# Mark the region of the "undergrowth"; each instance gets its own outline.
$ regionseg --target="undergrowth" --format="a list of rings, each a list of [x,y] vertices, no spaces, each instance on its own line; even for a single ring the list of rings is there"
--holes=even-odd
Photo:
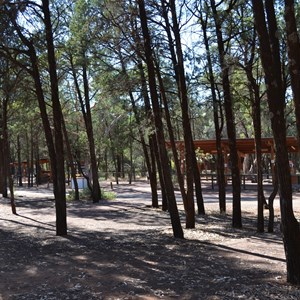
[[[79,190],[79,199],[82,200],[91,200],[91,192],[88,188],[84,188]],[[113,200],[117,197],[116,196],[115,192],[102,190],[101,193],[101,199],[104,200]],[[71,190],[67,195],[67,201],[74,201],[75,195],[75,190]]]

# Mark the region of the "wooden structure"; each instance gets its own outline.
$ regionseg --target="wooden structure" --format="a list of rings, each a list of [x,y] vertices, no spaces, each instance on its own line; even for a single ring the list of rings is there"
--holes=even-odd
[[[239,156],[243,157],[247,154],[255,154],[255,143],[254,139],[248,138],[244,139],[236,139],[236,143]],[[211,139],[209,140],[194,140],[195,149],[199,149],[206,153],[215,154],[217,153],[216,146],[216,140]],[[274,143],[273,138],[261,138],[262,148],[262,153],[270,153],[270,154],[274,153]],[[288,152],[297,152],[299,151],[296,137],[287,137],[287,144]],[[221,144],[224,155],[229,153],[229,139],[222,139]],[[184,141],[176,141],[176,145],[178,150],[183,151],[184,149]],[[167,146],[170,148],[171,147],[170,142],[167,142]]]
[[[242,167],[242,161],[244,157],[248,154],[255,154],[255,140],[252,138],[245,138],[243,139],[239,138],[235,140],[239,157],[240,170]],[[204,154],[210,154],[214,155],[217,153],[216,146],[216,139],[210,139],[208,140],[194,140],[194,144],[195,148],[199,150]],[[261,138],[261,148],[263,154],[270,154],[272,163],[274,162],[275,156],[275,147],[274,143],[273,138]],[[230,157],[229,140],[227,139],[222,139],[221,144],[222,149],[224,156],[225,170],[225,174],[229,174],[229,155]],[[289,153],[295,153],[299,152],[298,142],[296,137],[287,137],[286,141],[286,145]],[[180,159],[181,163],[182,171],[184,171],[184,141],[176,141],[176,146],[179,151]],[[170,141],[166,142],[167,148],[171,148]]]
[[[19,162],[12,162],[10,165],[12,169],[11,173],[18,177],[20,176],[26,178],[30,172],[32,175],[37,173],[36,166],[36,161],[34,161],[34,170],[29,170],[30,166],[27,161],[22,161],[19,166]],[[50,181],[52,177],[52,176],[50,164],[50,160],[46,158],[43,158],[38,161],[38,163],[40,170],[39,170],[42,183],[46,183]]]

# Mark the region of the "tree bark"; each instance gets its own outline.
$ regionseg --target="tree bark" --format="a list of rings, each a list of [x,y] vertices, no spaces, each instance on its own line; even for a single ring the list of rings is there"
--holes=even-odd
[[[44,21],[46,36],[48,54],[47,55],[48,59],[51,88],[51,95],[53,115],[55,131],[55,145],[50,125],[41,79],[37,54],[33,42],[28,39],[22,32],[15,19],[11,14],[10,19],[21,41],[27,48],[27,54],[30,58],[31,68],[23,67],[33,78],[42,121],[44,129],[50,160],[53,177],[55,202],[56,202],[56,235],[67,235],[65,188],[64,169],[63,148],[61,128],[61,110],[58,95],[58,91],[56,69],[56,60],[55,60],[51,21],[49,7],[49,1],[44,0],[42,3],[42,11],[44,15]],[[57,149],[59,153],[55,153]]]
[[[274,230],[274,200],[278,192],[279,187],[278,184],[278,178],[276,165],[275,164],[273,171],[272,178],[273,176],[273,190],[268,199],[269,212],[268,231],[270,233],[272,233]]]
[[[19,187],[23,186],[22,174],[22,170],[21,153],[21,148],[20,137],[18,133],[17,138],[17,157],[18,161],[17,174],[18,185]]]
[[[33,129],[33,125],[31,121],[30,136],[30,145],[31,143],[30,152],[30,178],[31,176],[30,181],[31,182],[30,186],[33,187],[34,181],[34,139],[33,134],[34,136]]]
[[[226,118],[227,132],[229,144],[230,153],[231,169],[232,183],[233,205],[232,226],[235,228],[242,228],[241,207],[241,185],[239,163],[239,158],[236,145],[236,135],[235,120],[233,112],[233,103],[230,88],[229,71],[229,67],[225,60],[225,54],[224,44],[220,19],[217,11],[215,1],[211,0],[211,5],[214,17],[218,48],[219,56],[220,66],[222,70],[222,82],[224,98],[224,105]]]
[[[247,76],[249,93],[251,105],[251,113],[253,122],[254,132],[255,147],[257,170],[257,198],[258,202],[257,217],[257,232],[264,232],[264,206],[266,202],[265,200],[263,186],[262,158],[261,133],[261,99],[259,87],[255,78],[253,74],[253,64],[257,45],[256,40],[257,36],[254,27],[253,29],[253,34],[252,43],[248,46],[250,46],[250,52],[247,46],[245,53],[245,65],[241,67],[243,68]]]
[[[138,128],[140,138],[144,155],[145,160],[148,172],[150,182],[152,199],[152,207],[157,208],[159,207],[158,201],[157,186],[156,170],[155,157],[154,155],[149,154],[144,136],[144,134],[141,128],[142,124],[141,123],[141,119],[137,108],[135,102],[132,90],[129,87],[128,91],[131,102],[132,108]],[[122,56],[120,51],[119,50],[119,55],[121,63],[122,68],[122,72],[124,76],[128,77],[127,71],[124,60]],[[149,145],[149,149],[153,152],[152,146]],[[150,142],[150,137],[149,139],[149,144]]]
[[[83,70],[83,81],[84,85],[85,105],[85,113],[86,117],[84,118],[85,122],[88,139],[89,143],[90,157],[91,162],[92,180],[92,195],[93,203],[98,203],[101,198],[101,191],[99,183],[98,169],[96,155],[95,150],[95,146],[93,130],[92,119],[90,105],[89,90],[89,86],[87,74],[87,69],[86,64],[84,61]],[[86,59],[85,56],[84,59]]]
[[[289,62],[289,69],[291,80],[291,86],[293,93],[293,98],[295,109],[296,122],[297,132],[297,136],[299,148],[300,148],[300,54],[299,56],[300,50],[300,42],[297,27],[295,13],[295,7],[294,0],[285,0],[285,15],[284,13],[285,18],[287,39],[287,46]]]
[[[168,208],[167,200],[165,190],[164,179],[163,179],[161,163],[160,163],[157,143],[155,134],[152,133],[148,135],[150,153],[151,163],[151,173],[149,173],[149,176],[151,187],[155,188],[156,194],[152,196],[152,201],[158,201],[157,188],[157,178],[156,171],[158,171],[160,185],[161,189],[162,197],[162,210],[166,211]],[[149,121],[149,126],[155,130],[155,126],[153,118],[152,110],[148,93],[147,87],[147,83],[145,74],[142,62],[138,60],[138,68],[141,81],[142,95],[144,100],[145,106],[145,111],[147,118],[148,123]],[[141,44],[141,41],[139,40],[139,36],[136,36],[137,41],[136,42],[137,44]]]
[[[194,228],[195,224],[194,192],[194,185],[195,187],[195,192],[198,210],[198,214],[205,214],[203,198],[202,194],[201,181],[194,145],[189,114],[189,101],[187,91],[183,54],[181,44],[181,39],[179,26],[177,17],[175,0],[170,1],[169,4],[172,21],[172,26],[168,20],[167,2],[162,0],[162,7],[163,15],[166,25],[166,32],[167,32],[169,48],[177,85],[179,101],[181,106],[182,122],[184,135],[185,153],[186,175],[186,228]],[[171,30],[173,32],[175,43],[173,41]]]
[[[10,178],[10,161],[8,133],[8,113],[7,108],[8,110],[9,95],[6,95],[5,99],[3,99],[2,106],[2,140],[3,162],[2,169],[3,183],[2,187],[3,189],[2,193],[3,197],[7,198],[8,196],[8,191],[7,193],[8,187],[8,175]]]
[[[16,215],[17,214],[15,202],[14,191],[13,183],[13,179],[10,175],[8,179],[9,183],[10,197],[10,198],[12,213]]]
[[[36,139],[35,156],[35,161],[36,177],[36,184],[37,186],[41,184],[41,168],[40,164],[39,149],[39,138],[37,135]]]
[[[86,62],[84,62],[82,66],[84,89],[84,98],[80,89],[80,88],[74,63],[73,62],[73,58],[70,54],[70,61],[75,87],[78,97],[85,124],[89,147],[90,159],[91,163],[92,179],[91,191],[93,203],[97,203],[101,198],[101,191],[99,183],[98,169],[95,150],[95,145],[94,138],[92,121],[90,105],[89,87]],[[86,59],[83,53],[83,59]]]
[[[49,0],[42,0],[43,5],[42,6],[46,33],[47,49],[47,53],[49,69],[51,90],[51,98],[53,115],[54,129],[54,133],[56,164],[56,171],[53,177],[55,199],[56,211],[56,225],[57,235],[67,235],[66,208],[66,190],[65,185],[64,152],[63,142],[62,125],[62,112],[59,98],[58,83],[56,62],[53,38],[51,17],[49,7]]]
[[[171,177],[169,165],[169,160],[167,154],[165,143],[162,120],[160,113],[160,109],[156,87],[155,76],[155,72],[152,55],[151,45],[151,41],[148,29],[147,18],[144,1],[142,0],[138,0],[139,12],[141,21],[141,25],[144,39],[145,56],[148,70],[148,79],[153,110],[157,141],[164,180],[165,186],[168,201],[168,205],[173,231],[174,237],[183,238],[183,231],[181,225],[175,196],[174,189]]]
[[[3,169],[3,163],[4,159],[3,152],[3,140],[0,136],[0,193],[3,195],[4,178]]]
[[[185,189],[184,184],[184,179],[181,171],[180,164],[177,151],[175,138],[172,125],[171,122],[171,118],[170,114],[169,107],[166,95],[163,81],[161,75],[158,63],[155,60],[157,78],[159,83],[161,98],[163,103],[165,115],[166,122],[167,124],[169,137],[175,166],[176,169],[177,179],[183,201],[185,211],[187,211],[188,207]]]
[[[202,13],[201,12],[200,20],[202,27],[204,42],[206,51],[206,55],[208,67],[210,87],[212,95],[213,107],[213,111],[215,130],[216,141],[217,159],[217,181],[218,185],[219,205],[220,213],[226,213],[226,186],[225,177],[224,158],[221,141],[222,135],[222,125],[219,120],[219,114],[222,114],[222,111],[219,112],[219,108],[220,106],[219,102],[217,98],[215,87],[215,79],[213,71],[213,66],[211,57],[211,53],[209,45],[209,41],[207,33],[207,21],[204,20]]]
[[[77,179],[76,174],[76,170],[74,164],[75,160],[74,160],[72,152],[69,138],[64,118],[62,120],[62,127],[64,138],[66,149],[68,159],[71,171],[71,177],[73,181],[74,185],[75,194],[74,195],[74,200],[77,201],[79,200],[79,192]]]
[[[184,72],[183,59],[179,30],[177,21],[175,1],[170,0],[170,6],[172,18],[173,31],[175,39],[175,43],[177,58],[177,66],[176,64],[178,78],[177,83],[181,107],[182,122],[184,135],[185,153],[186,177],[186,228],[195,228],[195,217],[194,194],[194,179],[192,153],[192,136],[189,117],[187,92]]]
[[[300,284],[300,235],[299,224],[294,215],[292,204],[292,188],[288,154],[286,143],[286,126],[284,112],[285,100],[283,90],[283,86],[280,69],[279,41],[276,35],[277,30],[277,26],[274,8],[274,4],[272,0],[266,1],[266,9],[268,24],[268,30],[265,19],[264,6],[262,0],[256,1],[252,0],[256,29],[258,34],[260,45],[260,52],[262,63],[265,73],[265,78],[267,90],[268,102],[271,119],[271,124],[275,142],[276,166],[280,172],[277,172],[278,178],[280,197],[281,220],[283,239],[286,257],[287,269],[287,281],[294,284]]]

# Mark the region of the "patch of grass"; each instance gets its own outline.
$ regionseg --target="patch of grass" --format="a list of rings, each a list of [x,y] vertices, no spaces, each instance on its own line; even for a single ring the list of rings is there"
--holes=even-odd
[[[89,189],[87,188],[83,188],[85,189],[80,189],[79,192],[79,199],[82,200],[87,200],[91,199],[91,194]],[[75,190],[71,190],[67,196],[67,201],[73,201],[75,196]]]
[[[89,189],[88,188],[84,188],[79,190],[79,199],[82,200],[91,200],[91,193]],[[115,192],[110,191],[106,191],[102,190],[101,192],[102,196],[102,199],[107,200],[113,200],[117,197],[116,196]],[[67,198],[66,196],[67,201],[74,201],[75,194],[75,190],[71,190],[67,196]]]
[[[116,197],[116,193],[111,191],[106,191],[102,190],[102,199],[109,200],[114,200]]]

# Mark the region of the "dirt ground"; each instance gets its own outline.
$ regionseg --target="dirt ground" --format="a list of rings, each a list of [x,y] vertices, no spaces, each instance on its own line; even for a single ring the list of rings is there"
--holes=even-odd
[[[255,190],[248,188],[242,193],[243,230],[231,229],[231,202],[229,194],[227,215],[219,215],[217,193],[208,187],[203,190],[206,212],[206,216],[197,216],[197,227],[192,230],[184,230],[185,240],[173,239],[168,212],[150,208],[151,198],[149,185],[145,182],[137,182],[131,185],[124,183],[114,187],[117,196],[115,200],[102,201],[98,204],[84,201],[68,202],[68,237],[57,237],[55,233],[55,208],[51,190],[44,187],[34,188],[16,188],[17,215],[12,215],[8,199],[0,198],[0,300],[13,299],[43,300],[90,299],[206,299],[210,300],[225,299],[300,299],[300,289],[286,284],[285,260],[279,226],[278,198],[275,202],[275,233],[257,234],[256,229],[256,209]],[[294,207],[297,218],[300,218],[300,194],[295,192]],[[178,203],[182,222],[184,228],[184,217],[182,204],[179,199]]]

